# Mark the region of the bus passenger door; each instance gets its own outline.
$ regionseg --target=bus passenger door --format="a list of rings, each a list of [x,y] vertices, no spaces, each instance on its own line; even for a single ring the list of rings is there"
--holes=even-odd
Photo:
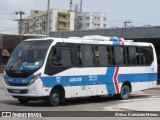
[[[68,72],[72,66],[72,61],[71,57],[72,55],[72,51],[69,47],[61,46],[53,46],[48,57],[48,60],[46,65],[45,74],[46,74],[50,76],[49,79],[49,86],[52,87],[56,85],[58,85],[67,86],[69,81],[69,79],[67,82],[67,77],[68,79],[71,74],[72,74],[73,77],[74,73],[70,72]]]

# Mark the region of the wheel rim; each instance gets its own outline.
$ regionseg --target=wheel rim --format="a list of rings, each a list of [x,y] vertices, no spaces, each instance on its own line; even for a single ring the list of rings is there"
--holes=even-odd
[[[124,87],[123,92],[124,93],[122,93],[124,97],[128,97],[129,93],[129,88],[128,87]]]
[[[60,102],[59,101],[59,95],[56,93],[54,94],[53,94],[52,98],[53,96],[53,101],[56,103]]]

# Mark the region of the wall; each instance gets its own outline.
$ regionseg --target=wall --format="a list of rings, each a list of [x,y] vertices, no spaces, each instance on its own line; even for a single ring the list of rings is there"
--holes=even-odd
[[[124,28],[120,28],[104,29],[87,30],[68,31],[51,32],[50,31],[50,36],[53,37],[53,36],[56,37],[65,37],[63,38],[72,37],[80,37],[88,35],[94,35],[111,36],[115,36],[124,38],[128,39],[133,38],[160,38],[160,26],[156,26],[154,27],[140,27]]]

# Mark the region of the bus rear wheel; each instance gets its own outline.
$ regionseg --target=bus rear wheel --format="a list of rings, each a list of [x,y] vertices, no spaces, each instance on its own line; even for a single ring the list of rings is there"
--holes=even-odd
[[[61,100],[60,91],[57,89],[53,89],[51,92],[49,98],[48,96],[48,101],[49,105],[54,106],[58,106],[60,104]]]
[[[18,101],[22,104],[26,104],[31,100],[23,98],[22,98],[18,98]]]
[[[115,94],[115,98],[117,99],[126,100],[130,97],[130,89],[128,85],[124,85],[121,87],[121,91],[120,94]]]

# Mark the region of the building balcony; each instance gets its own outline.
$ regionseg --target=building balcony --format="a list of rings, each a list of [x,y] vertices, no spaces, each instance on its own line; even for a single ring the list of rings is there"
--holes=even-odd
[[[68,19],[62,17],[58,17],[58,21],[61,22],[70,22],[70,18],[66,18]]]
[[[70,26],[58,25],[58,29],[61,30],[69,30],[70,28]]]
[[[70,11],[59,11],[58,14],[63,15],[70,15]]]

